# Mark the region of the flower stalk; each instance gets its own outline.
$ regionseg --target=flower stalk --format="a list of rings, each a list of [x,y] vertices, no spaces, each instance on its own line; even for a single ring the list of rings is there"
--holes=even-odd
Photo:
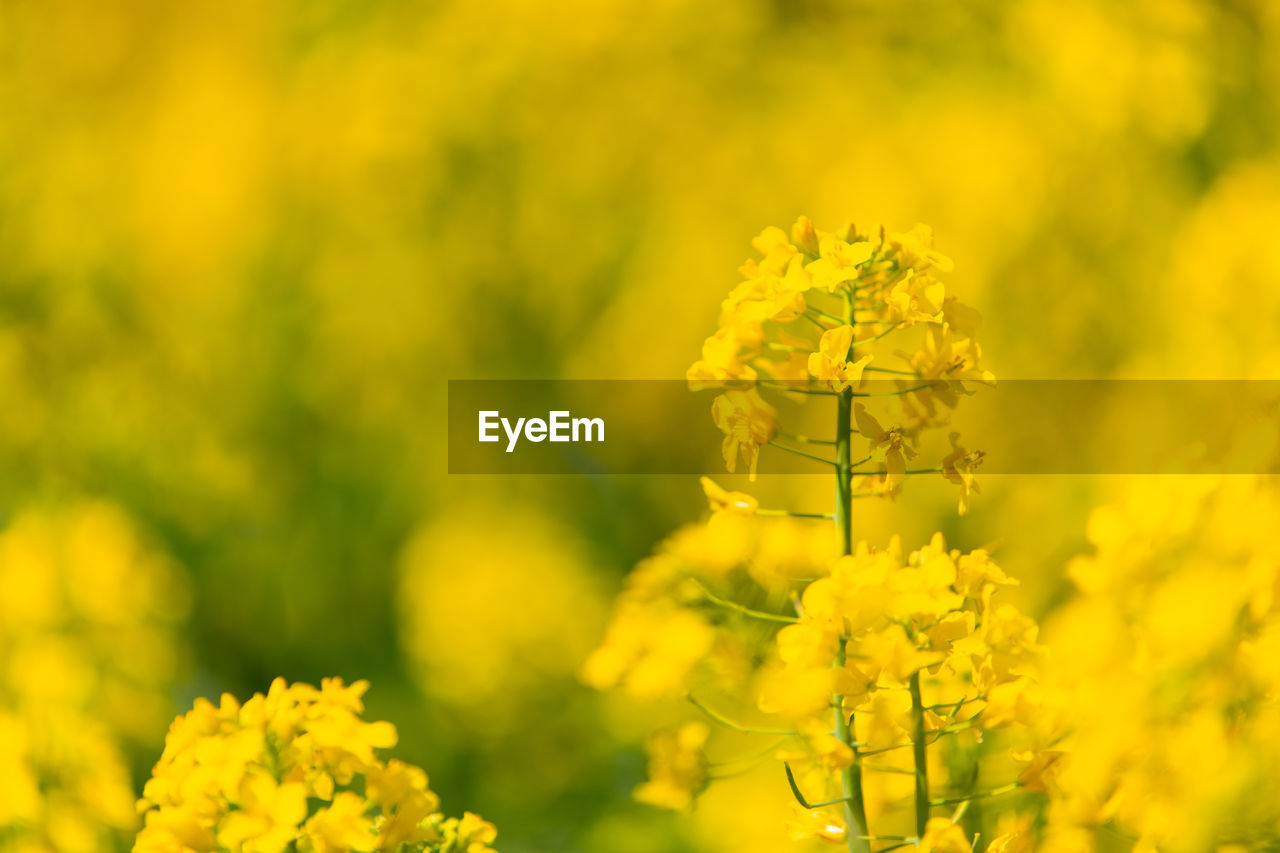
[[[850,853],[865,853],[871,849],[864,837],[868,830],[862,791],[862,778],[861,757],[856,746],[852,711],[845,713],[843,696],[837,695],[834,700],[836,720],[836,737],[853,751],[853,761],[841,773],[844,808],[847,827],[847,845]],[[852,485],[851,460],[852,388],[845,388],[838,397],[836,431],[836,472],[837,478],[835,522],[840,533],[841,554],[852,555]],[[847,656],[846,641],[842,638],[838,644],[834,667],[841,668],[845,667]],[[854,313],[852,302],[846,298],[845,303],[846,320],[852,321]]]
[[[923,837],[929,818],[930,807],[924,710],[920,682],[920,669],[910,675],[909,686],[911,700],[912,738],[915,782],[914,791],[915,816],[917,834]]]

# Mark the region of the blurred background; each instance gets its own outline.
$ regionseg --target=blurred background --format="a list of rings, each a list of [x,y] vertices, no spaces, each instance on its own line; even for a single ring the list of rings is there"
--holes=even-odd
[[[572,0],[555,4],[481,1],[0,0],[0,730],[0,763],[51,750],[32,714],[95,736],[50,778],[77,779],[75,767],[109,768],[113,800],[90,807],[44,783],[0,807],[0,848],[21,845],[4,827],[48,799],[61,821],[37,849],[92,850],[129,842],[129,801],[158,755],[168,718],[198,696],[263,691],[272,679],[370,678],[369,716],[400,728],[398,756],[426,767],[450,814],[470,808],[497,823],[502,851],[777,851],[783,780],[746,774],[715,788],[687,819],[632,803],[649,709],[589,691],[576,680],[625,571],[663,535],[706,510],[694,478],[452,478],[445,473],[445,381],[450,378],[679,378],[697,354],[756,232],[804,213],[829,230],[848,219],[903,229],[926,221],[957,266],[947,287],[983,312],[984,359],[1000,378],[1280,377],[1280,50],[1280,7],[1262,0],[1039,0],[927,2]],[[877,543],[900,531],[910,544],[941,528],[955,547],[995,546],[1026,607],[1042,615],[1064,596],[1066,559],[1083,550],[1086,512],[1115,486],[1108,478],[987,477],[971,515],[959,520],[947,483],[913,483],[899,503],[860,509],[859,534]],[[825,506],[827,484],[793,476],[758,484],[771,505]],[[720,471],[717,446],[707,447],[708,473]]]

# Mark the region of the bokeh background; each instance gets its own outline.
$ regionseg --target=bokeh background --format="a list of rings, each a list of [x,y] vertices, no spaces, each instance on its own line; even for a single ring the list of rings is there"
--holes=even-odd
[[[663,535],[705,510],[693,478],[453,478],[445,473],[445,381],[450,378],[681,378],[758,230],[806,214],[828,229],[847,219],[902,229],[925,220],[958,266],[947,286],[984,313],[984,359],[1000,378],[1280,377],[1280,49],[1280,7],[1265,0],[1035,0],[940,2],[573,0],[557,2],[2,0],[0,7],[0,721],[0,761],[54,730],[29,724],[33,709],[66,708],[65,731],[98,732],[81,765],[121,767],[109,785],[136,791],[158,753],[169,714],[199,696],[264,690],[271,679],[370,678],[369,715],[399,726],[397,755],[427,767],[448,811],[476,810],[498,824],[503,851],[775,850],[781,779],[737,776],[684,819],[629,802],[645,768],[638,740],[652,711],[581,687],[575,673],[598,637],[623,573]],[[947,483],[919,483],[897,505],[866,508],[859,534],[917,541],[939,527],[958,548],[993,544],[1027,608],[1044,615],[1065,595],[1064,564],[1085,545],[1085,515],[1116,486],[1109,478],[987,478],[972,514],[959,521]],[[54,849],[90,850],[128,841],[128,814],[67,804]],[[774,501],[824,502],[826,487],[791,477],[760,484]]]

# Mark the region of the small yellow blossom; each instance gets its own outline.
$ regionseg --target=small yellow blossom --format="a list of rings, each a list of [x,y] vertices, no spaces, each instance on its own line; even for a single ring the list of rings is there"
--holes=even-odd
[[[805,809],[796,804],[793,810],[793,815],[788,824],[788,833],[791,841],[804,841],[815,839],[835,844],[844,842],[847,834],[847,829],[842,818],[829,809]]]
[[[819,343],[819,350],[809,355],[808,364],[809,372],[814,378],[825,381],[832,390],[841,391],[846,388],[855,387],[861,382],[864,369],[872,360],[873,356],[868,353],[855,361],[849,361],[848,358],[855,331],[851,325],[843,325],[824,332]]]
[[[968,513],[970,502],[970,494],[980,491],[973,472],[982,462],[984,455],[981,451],[969,451],[958,443],[959,434],[954,432],[949,435],[953,451],[942,459],[943,477],[958,484],[961,489],[958,511],[961,516]]]
[[[886,473],[884,487],[887,492],[893,493],[901,483],[906,473],[906,461],[916,456],[915,450],[908,445],[906,436],[898,426],[886,430],[874,416],[870,415],[860,402],[853,410],[858,432],[869,441],[870,452],[883,454],[886,467]]]
[[[917,849],[923,853],[971,853],[972,845],[966,836],[962,828],[946,818],[940,817],[930,818],[927,824],[925,833],[917,845]]]
[[[755,480],[760,449],[772,439],[777,430],[775,409],[763,400],[755,390],[743,391],[728,391],[716,398],[712,407],[713,418],[716,424],[726,435],[721,449],[729,473],[735,472],[739,455],[748,464],[750,479]]]
[[[145,823],[134,844],[135,853],[170,853],[185,850],[211,850],[216,846],[238,853],[279,853],[293,845],[305,853],[370,853],[375,850],[395,850],[408,843],[421,844],[424,852],[454,851],[438,828],[445,822],[423,771],[396,761],[384,764],[374,751],[395,744],[395,728],[389,723],[367,723],[360,719],[367,682],[344,683],[341,679],[324,679],[321,688],[275,680],[267,694],[257,694],[243,704],[226,694],[217,706],[202,699],[172,724],[164,750],[138,804]],[[308,799],[322,803],[309,813]]]
[[[649,760],[647,781],[636,788],[633,795],[637,801],[664,808],[682,811],[690,808],[694,798],[707,781],[707,761],[703,750],[711,732],[705,723],[691,721],[672,731],[660,733],[650,738],[648,745]]]
[[[860,266],[871,258],[874,250],[871,243],[864,241],[850,243],[827,234],[821,238],[819,245],[819,258],[807,265],[806,270],[812,278],[814,287],[829,291],[835,291],[858,278],[861,272]]]
[[[747,514],[754,514],[758,507],[758,501],[753,497],[742,492],[725,490],[708,477],[702,477],[700,481],[713,512],[731,512]]]

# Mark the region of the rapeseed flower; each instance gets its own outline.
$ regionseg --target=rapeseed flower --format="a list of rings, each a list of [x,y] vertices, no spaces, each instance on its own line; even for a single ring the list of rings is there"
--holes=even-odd
[[[461,821],[446,818],[438,811],[439,801],[421,770],[397,761],[383,762],[376,751],[394,746],[397,736],[391,723],[362,721],[363,695],[369,685],[364,680],[348,685],[336,678],[323,680],[321,688],[275,680],[266,694],[256,694],[243,704],[225,693],[217,706],[203,699],[172,723],[162,755],[137,805],[145,823],[134,844],[135,853],[225,849],[238,853],[276,853],[292,847],[307,853],[365,853],[408,850],[438,853],[486,852],[497,833],[491,825],[469,814]]]

